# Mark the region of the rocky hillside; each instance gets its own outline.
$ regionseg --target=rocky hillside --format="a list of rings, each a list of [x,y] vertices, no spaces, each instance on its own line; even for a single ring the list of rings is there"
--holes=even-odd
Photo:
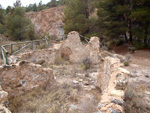
[[[42,35],[47,34],[51,36],[59,35],[63,35],[64,33],[64,31],[62,27],[63,25],[62,19],[64,14],[64,7],[62,6],[58,7],[56,7],[52,8],[37,12],[29,12],[25,15],[30,19],[31,19],[32,23],[35,25],[35,29],[38,34]]]

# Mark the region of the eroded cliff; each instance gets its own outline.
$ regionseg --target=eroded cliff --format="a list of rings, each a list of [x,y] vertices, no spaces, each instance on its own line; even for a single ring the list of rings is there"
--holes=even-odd
[[[40,35],[49,34],[47,35],[54,36],[58,36],[59,39],[60,35],[63,35],[64,33],[63,26],[62,28],[63,24],[62,20],[64,13],[64,8],[63,6],[59,6],[59,7],[50,8],[42,11],[36,12],[29,12],[25,15],[30,19],[31,19],[32,23],[35,25],[35,29],[36,33],[38,33]]]

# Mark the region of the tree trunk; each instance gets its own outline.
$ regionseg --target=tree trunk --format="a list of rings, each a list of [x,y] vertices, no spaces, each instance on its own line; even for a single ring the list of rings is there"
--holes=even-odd
[[[125,34],[125,43],[128,43],[128,39],[126,33]]]
[[[130,36],[129,40],[132,44],[133,39],[132,34],[132,23],[130,19],[129,20],[129,32]]]
[[[145,29],[144,42],[145,45],[147,45],[147,41],[148,31],[148,27],[146,23]]]
[[[89,18],[89,14],[88,7],[88,0],[85,0],[85,5],[86,3],[85,10],[85,15],[87,19]]]

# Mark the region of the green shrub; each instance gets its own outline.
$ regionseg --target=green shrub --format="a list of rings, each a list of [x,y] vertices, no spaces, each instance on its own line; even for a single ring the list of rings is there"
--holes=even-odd
[[[114,40],[114,42],[116,46],[120,46],[123,45],[124,41],[123,39],[117,39],[119,40]]]
[[[87,59],[84,59],[81,65],[82,69],[87,70],[91,68],[91,64],[92,64],[90,60],[91,59],[85,58]]]
[[[124,62],[124,66],[129,66],[129,62]]]
[[[64,63],[64,61],[61,57],[57,56],[59,57],[56,57],[55,62],[56,65],[59,65]]]
[[[137,49],[142,49],[146,47],[146,46],[143,42],[139,41],[135,41],[134,39],[133,44],[133,46]]]

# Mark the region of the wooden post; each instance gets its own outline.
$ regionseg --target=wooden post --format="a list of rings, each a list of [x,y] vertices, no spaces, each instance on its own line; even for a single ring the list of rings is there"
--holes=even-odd
[[[11,49],[11,56],[13,53],[13,44],[10,45]]]
[[[6,65],[8,65],[8,52],[6,52],[6,56],[5,61],[6,59]]]
[[[34,42],[32,40],[31,44],[32,42],[32,50],[34,50]]]

